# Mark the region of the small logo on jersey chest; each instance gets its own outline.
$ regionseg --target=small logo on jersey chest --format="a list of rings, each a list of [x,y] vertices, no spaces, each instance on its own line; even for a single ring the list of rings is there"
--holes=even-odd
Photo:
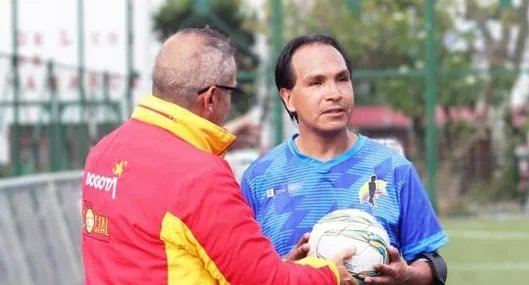
[[[286,193],[291,194],[302,188],[302,183],[298,182],[293,182],[295,183],[290,183],[286,185],[284,185],[273,187],[266,191],[266,198],[272,198],[278,195]]]
[[[379,198],[384,195],[387,195],[387,189],[386,191],[387,182],[382,180],[378,180],[376,175],[372,175],[369,180],[369,181],[362,185],[359,191],[359,199],[361,203],[367,203],[371,205],[371,207],[375,207]]]

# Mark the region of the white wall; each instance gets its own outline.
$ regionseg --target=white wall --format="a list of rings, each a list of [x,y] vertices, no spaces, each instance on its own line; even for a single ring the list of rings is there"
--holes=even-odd
[[[77,0],[18,0],[20,38],[19,53],[24,56],[37,57],[44,61],[51,60],[70,65],[78,65],[77,22]],[[126,63],[126,0],[84,0],[84,19],[85,63],[87,68],[100,72],[105,71],[125,75],[127,70]],[[163,1],[134,0],[134,67],[140,74],[140,80],[134,94],[136,101],[138,97],[150,91],[150,78],[152,59],[159,45],[151,31],[151,19],[152,9],[156,8]],[[49,98],[45,88],[45,65],[35,65],[25,62],[20,65],[19,73],[22,87],[27,86],[32,78],[35,83],[35,90],[24,89],[21,93],[22,100],[45,100]],[[12,53],[11,10],[11,0],[0,0],[0,52]],[[80,97],[76,87],[70,87],[71,82],[76,76],[76,70],[69,71],[56,69],[60,100],[75,100]],[[0,113],[0,164],[8,161],[7,129],[13,118],[12,109],[1,108]],[[8,59],[2,58],[0,62],[0,100],[13,100],[12,88],[8,84],[10,64]],[[26,108],[21,111],[21,123],[48,122],[48,116],[38,108]],[[115,99],[124,97],[126,85],[124,79],[113,79],[110,97]],[[88,71],[85,79],[87,96],[102,97],[102,80],[92,87],[87,79],[91,76]],[[64,113],[62,120],[72,122],[80,119],[79,109],[71,108]],[[94,110],[90,115],[91,118],[102,118],[103,112]]]

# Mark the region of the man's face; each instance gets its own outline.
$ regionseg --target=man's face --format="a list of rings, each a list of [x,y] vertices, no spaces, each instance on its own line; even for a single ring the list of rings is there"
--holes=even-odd
[[[215,108],[215,112],[213,121],[218,125],[220,126],[224,125],[226,119],[229,113],[231,107],[231,103],[232,91],[226,90],[221,88],[217,88],[216,92],[218,96],[217,104]],[[236,86],[236,82],[234,77],[233,83],[228,86]]]
[[[351,116],[352,111],[354,94],[349,72],[343,57],[333,46],[322,44],[311,44],[298,48],[292,58],[292,71],[296,81],[291,91],[283,90],[281,95],[289,111],[297,113],[300,127],[312,130],[321,133],[334,133],[342,131],[346,128]]]
[[[217,86],[214,92],[205,98],[206,102],[206,109],[210,109],[204,117],[219,126],[223,126],[228,115],[231,107],[231,102],[233,94],[233,91]],[[237,85],[236,77],[237,73],[237,69],[235,61],[235,58],[232,58],[232,63],[234,68],[233,71],[226,71],[229,72],[233,72],[231,79],[228,84],[224,83],[226,86],[233,87]]]

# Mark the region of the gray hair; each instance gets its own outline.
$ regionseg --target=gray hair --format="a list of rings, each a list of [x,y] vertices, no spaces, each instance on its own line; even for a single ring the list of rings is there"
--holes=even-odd
[[[167,40],[157,56],[153,72],[153,94],[172,102],[188,107],[194,102],[196,93],[200,89],[213,85],[229,85],[236,75],[236,66],[235,61],[236,49],[235,45],[231,39],[208,27],[199,29],[195,28],[188,28],[179,32]],[[178,35],[189,35],[201,37],[203,41],[198,48],[194,48],[194,45],[182,46],[186,44],[175,43],[170,43],[172,38]],[[175,55],[170,55],[171,52],[165,51],[167,46],[171,46],[174,44],[178,45],[174,51]]]

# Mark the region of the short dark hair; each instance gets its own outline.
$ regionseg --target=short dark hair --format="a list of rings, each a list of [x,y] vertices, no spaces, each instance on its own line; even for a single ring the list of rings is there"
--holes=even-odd
[[[292,58],[297,49],[305,45],[318,44],[328,45],[334,47],[343,57],[345,61],[347,69],[351,75],[351,67],[350,60],[345,52],[335,39],[330,36],[319,34],[311,34],[309,35],[305,35],[295,38],[288,42],[281,52],[277,60],[275,67],[275,81],[278,91],[282,88],[291,89],[294,87],[296,79],[292,67]],[[286,108],[285,102],[282,101],[291,119],[298,122],[297,113],[288,111]]]

